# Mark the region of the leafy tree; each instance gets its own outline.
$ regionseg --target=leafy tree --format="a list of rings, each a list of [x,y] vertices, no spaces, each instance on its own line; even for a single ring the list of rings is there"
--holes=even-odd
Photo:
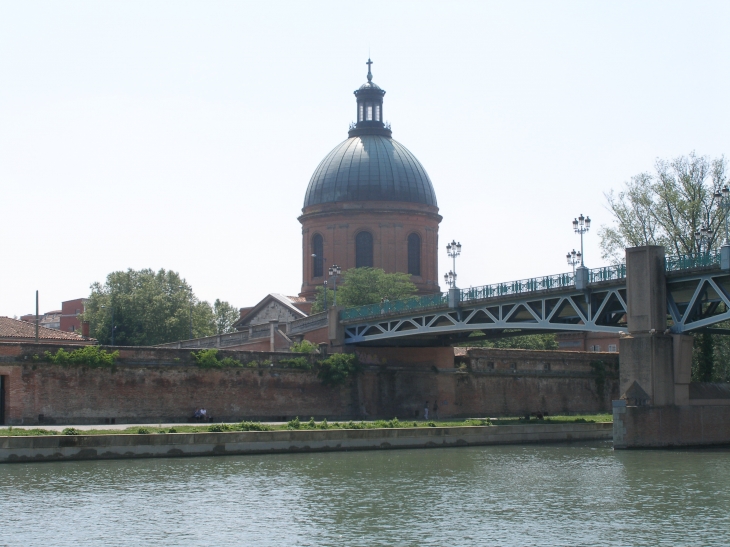
[[[669,160],[656,159],[654,173],[641,173],[633,177],[617,195],[612,191],[606,195],[609,211],[613,214],[614,225],[602,227],[599,232],[603,257],[617,264],[625,259],[624,248],[647,245],[663,245],[669,254],[695,254],[700,250],[694,234],[705,224],[713,230],[708,249],[716,250],[724,239],[725,216],[714,196],[728,181],[726,160],[723,156],[713,159],[706,156],[698,156],[694,153]],[[693,363],[693,381],[730,381],[730,339],[726,336],[696,333]]]
[[[215,323],[216,333],[221,334],[232,332],[234,331],[233,325],[239,317],[239,313],[237,309],[227,302],[216,299],[213,306],[214,319]]]
[[[686,156],[682,156],[669,160],[656,159],[654,173],[641,173],[633,177],[618,194],[611,191],[606,196],[608,207],[614,218],[614,225],[602,227],[599,232],[603,257],[615,263],[624,261],[624,248],[647,245],[663,245],[669,254],[692,254],[698,251],[695,234],[705,222],[714,232],[709,246],[716,249],[724,236],[724,215],[713,196],[727,181],[727,163],[724,156],[714,159],[704,156],[696,156],[694,152]]]
[[[383,269],[369,268],[354,268],[343,273],[341,283],[337,288],[337,301],[338,305],[349,307],[378,303],[384,300],[396,300],[406,298],[413,295],[417,292],[417,288],[410,280],[410,275],[405,273],[385,273]],[[324,290],[319,286],[312,312],[323,311]],[[327,289],[327,298],[328,306],[331,306],[334,300],[334,293],[331,289]]]
[[[555,334],[550,333],[548,334],[541,334],[525,335],[483,340],[478,340],[474,342],[465,342],[458,345],[461,347],[478,347],[519,349],[534,350],[553,350],[559,347]],[[470,336],[475,337],[481,336],[480,332],[475,332]]]
[[[84,319],[90,322],[90,333],[103,344],[111,344],[111,326],[113,309],[116,345],[152,345],[189,338],[191,318],[193,338],[216,334],[216,320],[212,306],[208,302],[198,300],[189,285],[175,272],[162,269],[155,273],[152,269],[135,270],[111,272],[103,285],[97,281],[91,285],[91,294],[85,306]]]

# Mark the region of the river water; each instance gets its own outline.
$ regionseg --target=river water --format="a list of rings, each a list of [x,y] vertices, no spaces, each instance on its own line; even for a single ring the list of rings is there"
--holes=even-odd
[[[541,546],[730,545],[730,450],[613,451],[609,443],[509,446],[203,458],[18,464],[0,465],[0,546],[282,546]]]

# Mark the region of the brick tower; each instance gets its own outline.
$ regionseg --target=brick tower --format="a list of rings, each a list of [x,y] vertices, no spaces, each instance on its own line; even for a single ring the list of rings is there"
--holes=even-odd
[[[386,92],[373,82],[370,67],[372,62],[368,60],[367,82],[354,92],[357,104],[356,123],[351,125],[347,139],[334,148],[317,167],[308,185],[300,221],[302,225],[303,280],[301,296],[314,298],[316,287],[323,285],[329,266],[337,263],[343,271],[358,267],[380,267],[388,273],[399,272],[408,273],[421,294],[439,292],[438,275],[438,227],[442,218],[438,213],[436,196],[428,174],[414,155],[392,137],[391,127],[383,122],[383,98]]]

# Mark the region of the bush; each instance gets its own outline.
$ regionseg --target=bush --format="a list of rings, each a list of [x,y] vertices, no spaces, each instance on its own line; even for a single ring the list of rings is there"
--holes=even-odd
[[[329,425],[326,418],[324,418],[322,422],[321,421],[318,427],[320,429],[328,429],[329,427]]]
[[[290,350],[295,353],[311,354],[316,353],[318,349],[315,344],[307,340],[303,340],[300,342],[292,344]]]
[[[230,426],[226,424],[212,424],[207,428],[208,432],[225,432],[230,431],[232,430],[231,426]]]
[[[149,434],[151,433],[150,429],[149,429],[145,427],[139,427],[136,432],[138,433],[136,434]]]
[[[301,424],[299,419],[298,416],[295,419],[291,420],[287,423],[287,429],[292,429],[297,430],[301,428]]]
[[[51,363],[66,366],[74,365],[77,366],[81,365],[95,368],[98,367],[112,367],[119,355],[119,351],[109,352],[96,346],[85,346],[69,352],[60,347],[54,354],[47,350],[44,354],[44,359]]]
[[[218,349],[213,348],[197,351],[199,352],[190,352],[195,361],[196,365],[202,368],[213,368],[236,367],[241,367],[245,366],[242,362],[231,357],[218,358]]]
[[[62,435],[80,435],[81,431],[75,428],[71,427],[62,430]]]
[[[347,354],[341,353],[331,355],[326,359],[319,362],[319,368],[317,376],[325,386],[333,386],[340,385],[344,383],[359,371],[359,365],[356,354]]]
[[[258,422],[243,421],[235,428],[241,431],[268,431],[272,430],[272,427]]]
[[[170,428],[168,432],[171,433],[177,433],[177,430],[173,427],[171,428]]]
[[[280,359],[278,364],[287,366],[288,368],[304,370],[311,370],[313,366],[309,358],[305,357],[295,357],[297,358]]]
[[[425,424],[429,427],[436,427],[436,423],[434,421],[430,421]]]
[[[316,427],[315,421],[313,417],[311,417],[309,422],[306,423],[305,426],[308,429],[315,429]]]
[[[469,426],[491,426],[492,424],[490,418],[485,418],[487,419],[467,419],[464,421],[464,425]]]

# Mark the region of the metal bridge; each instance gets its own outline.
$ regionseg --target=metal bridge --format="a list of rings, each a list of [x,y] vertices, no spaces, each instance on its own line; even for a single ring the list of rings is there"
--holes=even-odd
[[[348,344],[369,345],[448,345],[464,341],[513,335],[573,331],[616,332],[626,331],[627,297],[625,264],[588,270],[587,284],[581,289],[577,288],[574,272],[465,289],[453,289],[449,292],[341,310],[339,318],[344,328],[344,342]],[[666,287],[669,331],[681,334],[730,319],[730,271],[720,269],[720,253],[705,253],[693,256],[665,257]],[[481,333],[476,339],[473,333]]]

